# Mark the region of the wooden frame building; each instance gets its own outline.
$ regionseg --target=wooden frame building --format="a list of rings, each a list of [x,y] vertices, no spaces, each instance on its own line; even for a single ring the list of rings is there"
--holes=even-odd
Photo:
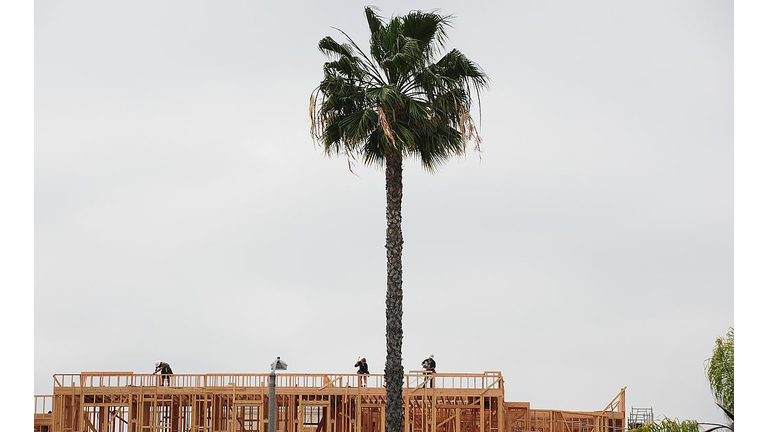
[[[35,432],[268,432],[268,374],[190,374],[172,375],[169,386],[163,386],[159,375],[124,372],[85,372],[78,374],[54,374],[53,395],[35,395]],[[485,372],[480,374],[440,373],[433,375],[431,387],[422,372],[411,372],[405,375],[403,393],[406,432],[612,432],[625,430],[625,395],[624,388],[603,410],[590,412],[531,409],[528,402],[504,402],[504,381],[500,372]],[[383,375],[369,374],[366,387],[361,385],[360,376],[355,374],[299,374],[277,374],[275,432],[384,432],[386,398]]]

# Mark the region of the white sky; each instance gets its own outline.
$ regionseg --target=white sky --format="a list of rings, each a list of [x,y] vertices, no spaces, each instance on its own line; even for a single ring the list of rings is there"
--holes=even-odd
[[[309,3],[294,6],[242,1],[60,2],[35,2],[35,393],[51,393],[53,373],[93,370],[152,371],[154,360],[169,361],[177,373],[263,372],[276,354],[286,359],[292,372],[352,372],[357,356],[366,356],[374,373],[384,369],[384,183],[382,171],[358,165],[351,175],[342,159],[325,159],[309,138],[308,98],[321,78],[322,57],[315,44],[326,35],[342,38],[332,27],[344,28],[360,45],[368,42],[362,2]],[[653,406],[657,415],[720,421],[702,367],[715,342],[733,323],[733,4],[725,1],[527,1],[477,5],[466,2],[390,2],[381,5],[383,15],[435,8],[456,15],[449,42],[483,67],[493,81],[482,99],[483,153],[452,161],[434,176],[409,161],[404,173],[404,364],[406,371],[434,352],[441,372],[503,371],[508,400],[524,400],[539,408],[600,409],[626,384],[628,406]]]

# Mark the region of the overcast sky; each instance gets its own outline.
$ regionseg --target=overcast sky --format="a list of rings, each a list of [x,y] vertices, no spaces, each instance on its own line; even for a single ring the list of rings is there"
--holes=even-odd
[[[382,373],[384,364],[385,204],[383,170],[357,165],[351,175],[344,159],[327,159],[309,137],[308,100],[322,76],[324,58],[315,46],[326,35],[344,39],[333,27],[342,28],[362,46],[369,40],[361,1],[283,3],[247,1],[143,1],[121,2],[36,0],[35,19],[35,393],[50,394],[53,373],[107,370],[151,373],[155,359],[170,362],[176,373],[265,372],[276,354],[287,360],[291,372],[351,372],[358,355],[367,357],[373,373]],[[716,340],[733,324],[733,3],[721,0],[573,1],[526,0],[494,3],[395,1],[379,4],[383,16],[437,8],[456,17],[449,42],[481,66],[491,78],[490,90],[482,94],[482,155],[472,152],[430,175],[410,160],[404,171],[404,368],[417,370],[422,359],[434,352],[440,372],[502,371],[508,401],[530,401],[534,408],[601,410],[623,386],[627,386],[627,406],[653,407],[656,416],[722,420],[706,383],[704,364]]]

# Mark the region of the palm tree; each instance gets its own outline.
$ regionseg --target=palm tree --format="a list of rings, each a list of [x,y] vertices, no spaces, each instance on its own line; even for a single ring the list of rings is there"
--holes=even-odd
[[[402,300],[402,260],[403,238],[401,226],[402,182],[403,160],[408,157],[419,159],[424,169],[432,173],[452,156],[464,154],[468,143],[473,140],[479,147],[480,139],[470,112],[474,95],[488,85],[487,77],[479,67],[457,50],[452,50],[438,58],[445,46],[447,29],[451,24],[452,17],[431,12],[413,11],[403,16],[394,16],[387,23],[369,6],[364,11],[370,31],[370,54],[366,54],[347,34],[338,29],[347,39],[346,43],[339,43],[329,36],[320,40],[318,48],[331,59],[323,65],[323,80],[310,96],[311,134],[328,155],[345,155],[350,165],[359,158],[367,165],[383,166],[385,170],[386,198],[386,251],[387,257],[386,336],[387,356],[385,366],[386,394],[386,432],[399,432],[403,431]]]

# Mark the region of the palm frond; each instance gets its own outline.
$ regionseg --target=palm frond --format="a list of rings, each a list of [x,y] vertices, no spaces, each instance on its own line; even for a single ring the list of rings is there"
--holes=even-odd
[[[468,142],[475,141],[475,149],[479,150],[481,139],[470,112],[473,104],[473,92],[479,103],[479,92],[488,86],[487,76],[478,66],[457,50],[451,50],[436,62],[432,62],[447,40],[446,29],[451,26],[452,17],[430,12],[413,11],[404,16],[394,16],[385,23],[374,8],[366,7],[365,14],[370,32],[370,57],[343,31],[339,29],[349,43],[341,44],[329,37],[322,39],[318,47],[332,59],[323,65],[324,78],[310,99],[311,136],[321,143],[328,154],[345,154],[352,152],[367,164],[380,164],[389,153],[418,158],[426,171],[434,171],[453,156],[464,154]]]
[[[330,57],[336,56],[351,57],[353,56],[351,47],[347,44],[340,44],[334,40],[331,36],[327,36],[318,42],[318,47],[321,52]]]
[[[351,140],[361,142],[367,139],[368,135],[374,131],[377,126],[378,118],[377,113],[371,109],[365,109],[354,112],[349,115],[338,120],[338,124],[341,131]]]
[[[407,37],[418,40],[421,47],[425,52],[427,60],[431,60],[433,55],[445,47],[447,39],[447,34],[446,29],[452,26],[453,15],[442,16],[433,12],[412,11],[403,17],[402,24],[402,34]]]
[[[384,84],[384,80],[379,73],[377,68],[375,64],[371,60],[354,41],[348,34],[339,28],[333,27],[333,28],[341,33],[346,37],[350,44],[354,49],[365,61],[367,65],[366,70],[371,77],[381,84]]]
[[[363,162],[367,165],[382,167],[384,164],[386,154],[386,150],[383,144],[386,140],[382,130],[378,129],[368,137],[361,150]]]
[[[370,32],[373,36],[380,31],[384,24],[383,23],[380,16],[376,13],[379,9],[373,6],[365,6],[364,10],[369,27]]]

